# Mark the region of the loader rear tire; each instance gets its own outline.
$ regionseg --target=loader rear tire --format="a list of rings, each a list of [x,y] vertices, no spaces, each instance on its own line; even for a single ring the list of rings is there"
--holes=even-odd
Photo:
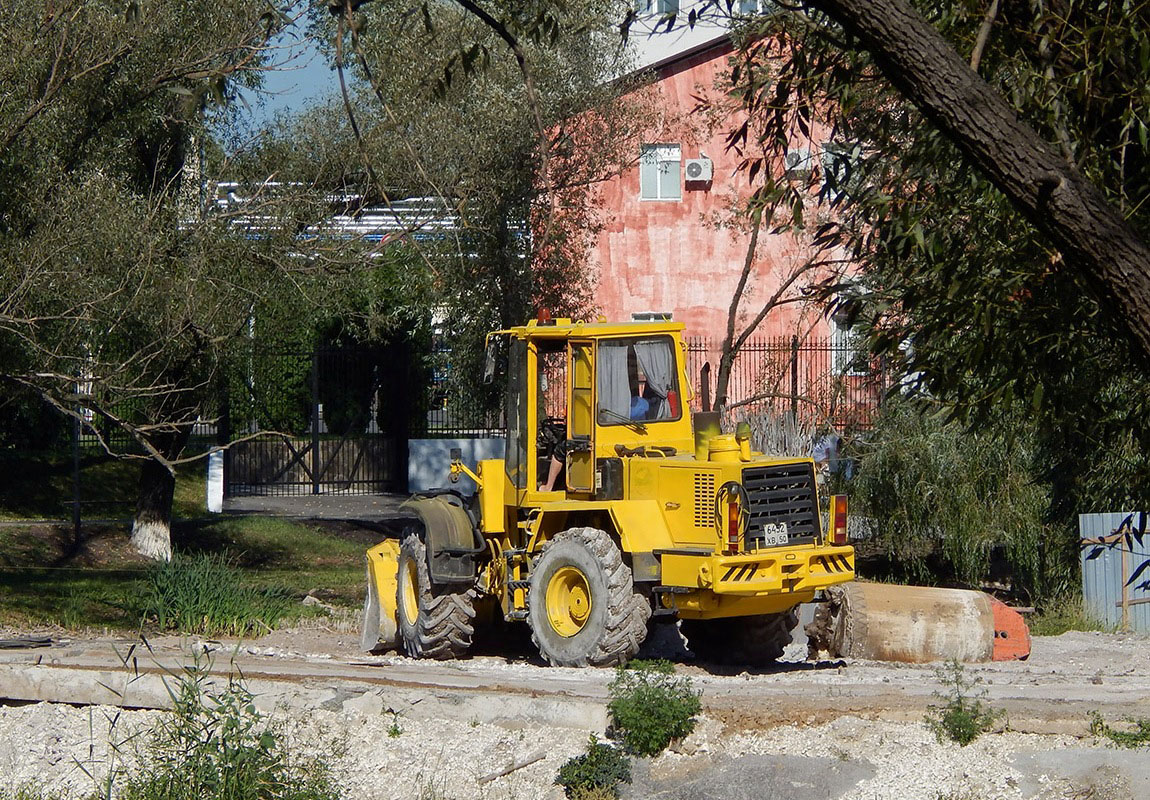
[[[533,640],[541,655],[553,666],[597,666],[622,664],[637,653],[646,636],[651,607],[645,596],[635,592],[631,570],[623,561],[619,547],[607,532],[593,528],[573,528],[557,535],[545,546],[532,568],[528,596],[528,616]]]
[[[430,581],[425,544],[416,531],[409,531],[403,538],[399,553],[397,583],[397,619],[400,637],[405,652],[409,657],[444,660],[463,657],[469,652],[474,632],[474,620],[476,615],[473,590],[450,591],[433,587]]]
[[[687,646],[700,660],[718,664],[758,667],[768,666],[782,656],[786,646],[792,642],[792,632],[798,625],[798,606],[785,612],[772,614],[705,620],[680,620],[680,630],[687,641]]]

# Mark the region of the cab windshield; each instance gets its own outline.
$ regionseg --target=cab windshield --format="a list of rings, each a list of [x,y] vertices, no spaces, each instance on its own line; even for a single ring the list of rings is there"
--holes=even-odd
[[[601,341],[598,346],[597,383],[597,417],[600,425],[624,425],[633,422],[667,421],[679,419],[681,412],[676,364],[671,337],[659,336]]]

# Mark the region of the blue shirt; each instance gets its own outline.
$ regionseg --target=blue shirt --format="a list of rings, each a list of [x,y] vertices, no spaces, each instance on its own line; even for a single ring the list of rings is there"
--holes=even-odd
[[[632,397],[630,411],[630,418],[633,420],[646,419],[650,409],[650,405],[647,399],[640,396]]]

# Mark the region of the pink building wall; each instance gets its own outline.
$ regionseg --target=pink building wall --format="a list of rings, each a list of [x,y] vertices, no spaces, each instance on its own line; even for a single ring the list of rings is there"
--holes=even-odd
[[[728,309],[744,263],[749,231],[715,226],[715,219],[729,216],[730,205],[749,194],[747,178],[737,170],[739,155],[726,149],[725,136],[736,124],[733,119],[708,129],[703,114],[692,113],[700,93],[716,97],[715,81],[727,67],[731,47],[727,42],[659,69],[656,84],[662,95],[661,108],[652,109],[652,126],[644,136],[644,143],[682,144],[682,162],[705,155],[714,162],[713,180],[708,183],[687,182],[682,169],[682,200],[640,200],[639,165],[599,187],[597,201],[606,224],[592,251],[598,271],[597,304],[607,320],[629,320],[634,312],[668,311],[685,324],[687,336],[723,337],[726,330]],[[808,256],[803,242],[788,234],[770,234],[766,224],[760,234],[755,265],[741,309],[738,332],[754,316],[791,270]],[[819,312],[799,302],[773,310],[756,330],[755,337],[811,333],[825,335],[827,327]]]

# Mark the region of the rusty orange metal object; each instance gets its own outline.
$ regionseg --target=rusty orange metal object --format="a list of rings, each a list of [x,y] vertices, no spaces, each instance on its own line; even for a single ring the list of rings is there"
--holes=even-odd
[[[817,611],[815,621],[808,629],[812,652],[825,649],[831,656],[916,663],[955,659],[961,662],[1026,659],[1030,652],[1030,639],[1027,626],[1021,615],[983,592],[954,589],[855,582],[828,590],[829,600]]]

